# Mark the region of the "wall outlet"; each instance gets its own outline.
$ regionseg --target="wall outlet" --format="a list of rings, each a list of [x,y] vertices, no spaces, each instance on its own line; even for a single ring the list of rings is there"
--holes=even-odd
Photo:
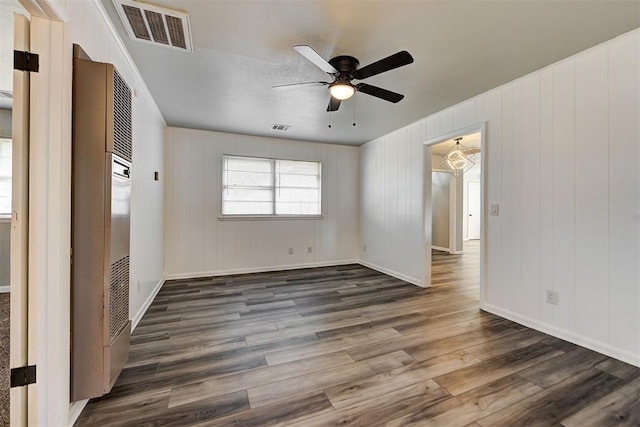
[[[293,253],[293,248],[289,248],[288,251],[289,255],[292,255]]]
[[[363,252],[366,252],[367,250],[367,246],[365,245],[367,244],[363,245]]]
[[[311,254],[312,252],[312,248],[313,247],[309,246],[307,248],[307,253]]]
[[[558,292],[554,290],[548,290],[550,289],[546,290],[546,302],[550,304],[557,305],[558,305],[559,301]]]

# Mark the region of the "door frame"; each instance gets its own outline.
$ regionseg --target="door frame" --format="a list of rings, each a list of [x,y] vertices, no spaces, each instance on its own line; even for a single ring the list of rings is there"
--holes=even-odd
[[[27,273],[28,277],[27,296],[28,308],[27,365],[36,365],[36,383],[22,388],[27,396],[26,418],[18,425],[69,425],[71,408],[69,402],[70,296],[70,259],[71,107],[72,49],[69,18],[59,2],[52,0],[18,0],[30,15],[30,51],[39,55],[39,72],[30,74],[29,139],[29,181],[28,198],[29,208]]]
[[[431,223],[432,219],[431,212],[431,199],[432,145],[439,143],[464,135],[475,133],[481,133],[481,143],[480,152],[482,160],[481,165],[481,226],[480,249],[480,279],[479,302],[480,308],[484,307],[486,299],[487,245],[486,236],[488,221],[488,203],[486,198],[487,190],[487,158],[486,154],[488,149],[487,126],[486,122],[481,122],[469,126],[457,129],[427,140],[423,144],[423,238],[423,283],[425,288],[431,286]]]
[[[13,70],[12,143],[12,189],[10,263],[10,369],[17,368],[28,365],[28,212],[29,139],[29,109],[30,105],[29,92],[30,73]],[[24,425],[28,424],[27,409],[27,391],[29,386],[10,388],[10,425]],[[14,26],[14,50],[30,51],[30,27],[29,20],[26,16],[15,13],[13,18]]]

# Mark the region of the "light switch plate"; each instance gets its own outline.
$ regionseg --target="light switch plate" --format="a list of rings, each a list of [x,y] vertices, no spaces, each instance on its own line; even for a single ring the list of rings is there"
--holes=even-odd
[[[490,215],[493,216],[498,216],[500,211],[499,204],[491,204],[490,207]]]

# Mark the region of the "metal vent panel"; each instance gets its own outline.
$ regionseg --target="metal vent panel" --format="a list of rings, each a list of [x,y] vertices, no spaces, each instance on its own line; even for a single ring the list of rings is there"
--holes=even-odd
[[[114,153],[127,160],[132,163],[132,111],[131,90],[115,68],[114,69],[114,127]]]
[[[145,15],[151,31],[153,38],[155,42],[165,44],[169,44],[169,42],[163,19],[163,16],[159,13],[148,10],[144,10]]]
[[[169,33],[171,39],[171,43],[175,46],[185,49],[187,48],[185,37],[185,33],[183,25],[183,20],[172,16],[166,15],[166,21]]]
[[[275,123],[271,125],[271,129],[273,130],[280,131],[288,131],[292,126],[293,125],[279,124]]]
[[[110,340],[113,340],[127,324],[129,320],[129,256],[126,256],[111,265],[110,280],[110,296],[109,305],[110,309],[109,328],[109,334]]]
[[[127,32],[132,39],[165,47],[174,48],[184,51],[193,52],[189,19],[186,13],[132,0],[112,0]]]
[[[144,19],[142,15],[141,9],[133,7],[126,5],[122,5],[122,7],[128,23],[136,38],[151,41],[151,39],[145,23]]]

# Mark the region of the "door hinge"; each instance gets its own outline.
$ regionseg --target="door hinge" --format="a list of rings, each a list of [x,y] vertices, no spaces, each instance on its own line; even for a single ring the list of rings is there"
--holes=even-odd
[[[39,55],[33,53],[21,51],[14,50],[14,69],[19,71],[38,72],[39,70]]]
[[[10,376],[10,388],[20,387],[36,383],[36,365],[29,365],[31,366],[20,367],[11,369]]]

